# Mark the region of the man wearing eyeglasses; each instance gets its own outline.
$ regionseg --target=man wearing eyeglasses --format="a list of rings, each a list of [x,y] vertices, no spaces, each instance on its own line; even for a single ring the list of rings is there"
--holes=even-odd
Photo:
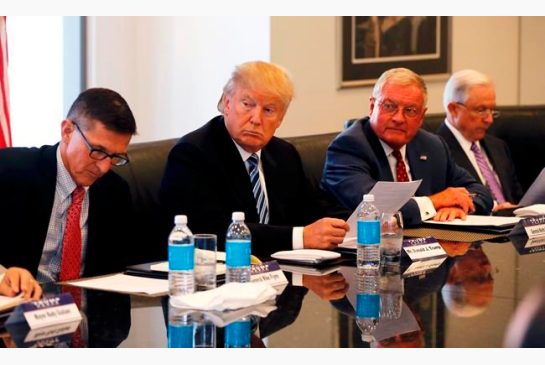
[[[442,123],[437,132],[446,141],[450,148],[455,161],[469,172],[489,189],[494,199],[494,211],[512,208],[516,206],[511,202],[518,202],[522,196],[522,189],[515,172],[515,167],[507,144],[500,139],[491,135],[485,134],[495,119],[499,117],[499,112],[495,110],[496,100],[495,85],[489,77],[477,71],[468,69],[459,71],[453,74],[446,84],[443,97],[443,104],[446,111],[446,120]]]
[[[57,145],[37,148],[7,148],[0,151],[0,199],[3,207],[0,211],[1,252],[0,261],[4,266],[25,268],[40,282],[55,282],[115,272],[123,270],[132,251],[129,245],[134,244],[126,237],[131,211],[131,200],[128,186],[120,177],[110,170],[113,165],[124,165],[129,161],[126,152],[130,140],[136,131],[135,119],[126,101],[116,91],[100,88],[92,88],[81,93],[72,105],[66,118],[61,122],[61,140]]]
[[[362,195],[370,191],[377,181],[406,181],[422,179],[422,181],[414,197],[401,208],[405,225],[410,226],[417,225],[430,218],[441,221],[465,218],[468,213],[479,214],[489,214],[492,207],[492,198],[486,188],[475,180],[467,171],[457,165],[452,158],[447,145],[441,138],[420,128],[426,111],[427,93],[426,85],[420,76],[405,68],[396,68],[385,71],[375,84],[370,101],[370,116],[360,119],[334,139],[328,148],[322,183],[323,188],[348,209],[355,209],[362,200]]]

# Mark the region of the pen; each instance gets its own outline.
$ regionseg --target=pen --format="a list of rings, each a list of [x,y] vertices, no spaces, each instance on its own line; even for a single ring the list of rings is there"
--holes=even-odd
[[[477,195],[477,193],[469,193],[467,194],[471,197],[476,197]]]

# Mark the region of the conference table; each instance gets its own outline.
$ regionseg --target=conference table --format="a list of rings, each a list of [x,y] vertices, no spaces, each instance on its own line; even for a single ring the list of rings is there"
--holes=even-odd
[[[509,324],[516,309],[530,291],[545,281],[545,242],[526,246],[526,240],[502,236],[472,242],[438,239],[448,256],[423,269],[410,271],[411,260],[403,255],[400,264],[391,264],[383,267],[377,280],[381,301],[380,315],[375,321],[371,334],[363,335],[362,319],[357,310],[358,280],[362,277],[355,267],[355,260],[348,260],[342,265],[315,270],[305,268],[285,271],[289,282],[275,302],[230,313],[185,312],[178,313],[169,305],[168,296],[150,297],[81,289],[83,319],[75,333],[57,333],[57,337],[47,338],[0,329],[0,346],[37,347],[62,346],[75,346],[74,334],[78,333],[77,346],[90,347],[164,348],[169,347],[239,347],[302,348],[403,347],[459,348],[502,347]],[[56,285],[45,286],[46,293],[59,293],[63,287]],[[180,319],[186,322],[180,327]]]

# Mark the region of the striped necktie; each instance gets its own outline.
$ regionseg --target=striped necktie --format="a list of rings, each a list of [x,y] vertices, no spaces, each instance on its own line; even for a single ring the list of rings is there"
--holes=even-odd
[[[259,223],[267,224],[269,220],[269,214],[264,192],[262,188],[260,180],[259,167],[259,159],[258,155],[254,153],[248,158],[249,168],[249,174],[253,192],[256,202],[256,206],[259,217]]]
[[[476,143],[472,143],[471,150],[474,154],[479,168],[481,172],[484,177],[486,183],[495,200],[500,204],[506,202],[502,192],[502,189],[500,185],[484,156],[479,148]]]

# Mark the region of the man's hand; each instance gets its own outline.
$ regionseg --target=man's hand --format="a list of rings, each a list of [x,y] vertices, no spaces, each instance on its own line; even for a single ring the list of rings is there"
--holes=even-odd
[[[35,300],[40,298],[42,294],[42,289],[37,281],[33,277],[31,273],[25,269],[16,267],[12,267],[6,271],[2,281],[0,284],[0,294],[3,295],[12,297],[22,292],[24,299],[33,299]]]
[[[459,218],[465,220],[467,215],[461,208],[455,207],[451,207],[447,208],[443,208],[439,209],[433,219],[435,221],[451,221],[457,218]]]
[[[302,282],[304,286],[312,291],[324,300],[335,300],[343,298],[345,296],[349,286],[346,280],[342,274],[337,272],[322,276],[303,275]]]
[[[303,228],[303,238],[304,248],[325,249],[331,250],[337,247],[343,240],[346,233],[349,229],[349,225],[344,220],[333,218],[323,218]]]
[[[438,211],[443,208],[450,208],[457,207],[463,210],[465,214],[469,213],[473,213],[475,209],[472,198],[466,188],[460,188],[450,187],[442,191],[431,196],[429,196],[436,210]]]

